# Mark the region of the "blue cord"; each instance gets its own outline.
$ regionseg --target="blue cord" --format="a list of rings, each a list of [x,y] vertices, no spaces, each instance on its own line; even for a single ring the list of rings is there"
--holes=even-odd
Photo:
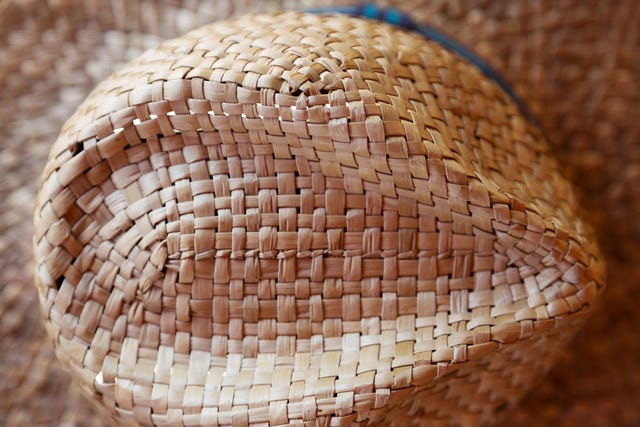
[[[538,127],[541,128],[539,122],[523,100],[514,92],[510,86],[490,65],[471,50],[437,30],[427,25],[417,23],[404,13],[394,8],[383,8],[371,3],[367,3],[355,6],[333,7],[305,9],[305,12],[318,14],[337,13],[358,17],[373,19],[416,32],[427,38],[456,53],[480,69],[486,76],[494,81],[504,92],[508,94],[517,105],[525,116]]]

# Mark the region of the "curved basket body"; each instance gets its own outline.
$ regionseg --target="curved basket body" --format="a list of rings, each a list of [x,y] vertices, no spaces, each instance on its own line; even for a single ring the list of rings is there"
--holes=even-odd
[[[435,43],[383,24],[346,17],[286,13],[246,17],[206,26],[145,53],[99,85],[65,125],[46,166],[36,208],[36,278],[48,329],[61,359],[91,397],[125,423],[198,425],[338,425],[414,423],[478,425],[494,422],[549,367],[603,286],[603,268],[590,232],[579,218],[573,194],[537,127],[529,123],[512,100],[476,68]]]

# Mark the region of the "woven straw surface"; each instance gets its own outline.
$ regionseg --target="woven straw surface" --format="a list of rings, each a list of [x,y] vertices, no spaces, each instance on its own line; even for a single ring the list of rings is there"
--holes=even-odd
[[[632,265],[638,254],[634,238],[638,230],[630,219],[639,200],[633,193],[633,187],[638,131],[637,111],[630,108],[638,98],[637,81],[632,77],[638,75],[638,34],[630,25],[639,12],[634,1],[614,6],[565,3],[575,13],[557,12],[541,3],[515,2],[505,13],[490,2],[475,4],[432,2],[412,12],[443,28],[490,57],[526,96],[550,131],[556,152],[565,158],[564,164],[586,195],[584,202],[590,206],[606,249],[612,286],[606,296],[609,305],[593,320],[570,352],[564,354],[559,367],[543,382],[511,418],[514,425],[610,425],[633,425],[639,418],[636,406],[629,404],[638,398],[637,340],[631,339],[638,315],[631,298],[632,286],[638,276]],[[50,346],[44,343],[31,282],[30,219],[37,179],[50,146],[62,124],[91,87],[124,59],[132,57],[163,38],[181,33],[196,25],[250,9],[287,7],[283,4],[265,3],[260,5],[231,3],[193,13],[195,6],[173,2],[130,2],[126,13],[121,2],[84,4],[0,1],[0,68],[2,125],[0,129],[2,155],[1,216],[0,264],[1,368],[3,377],[0,416],[7,425],[102,425],[105,420],[91,415],[93,410],[69,387],[68,376],[59,370]],[[594,83],[590,88],[580,84],[582,72]],[[568,19],[569,26],[560,26],[557,19]]]
[[[45,168],[35,214],[36,278],[49,328],[60,357],[91,395],[123,417],[144,424],[284,424],[316,420],[334,425],[391,423],[396,406],[409,415],[471,425],[492,423],[496,409],[514,402],[530,380],[553,363],[548,351],[572,336],[573,317],[592,305],[603,284],[603,268],[592,237],[576,215],[576,203],[539,131],[525,120],[513,101],[475,68],[431,42],[381,23],[335,15],[319,16],[288,13],[224,21],[161,44],[101,83],[66,123]],[[532,341],[502,350],[500,346],[533,337],[544,338],[541,353]],[[447,370],[463,378],[460,386],[450,385]]]

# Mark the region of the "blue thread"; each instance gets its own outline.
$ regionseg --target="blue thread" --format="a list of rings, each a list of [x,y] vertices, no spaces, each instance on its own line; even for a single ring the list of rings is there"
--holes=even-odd
[[[512,89],[508,83],[485,61],[468,48],[437,30],[427,25],[417,24],[407,15],[397,9],[391,8],[381,8],[372,3],[366,3],[358,6],[333,7],[305,9],[304,12],[321,14],[338,13],[352,16],[378,20],[419,33],[424,37],[431,40],[456,53],[480,69],[486,76],[494,81],[518,106],[524,115],[533,123],[542,130],[538,121],[526,104]]]
[[[369,3],[371,4],[366,4],[362,6],[362,15],[367,18],[372,19],[379,19],[380,14],[380,9],[374,4]]]
[[[402,18],[404,18],[404,14],[400,13],[397,9],[387,9],[384,15],[385,21],[393,25],[398,26],[404,26],[406,21],[407,20]]]

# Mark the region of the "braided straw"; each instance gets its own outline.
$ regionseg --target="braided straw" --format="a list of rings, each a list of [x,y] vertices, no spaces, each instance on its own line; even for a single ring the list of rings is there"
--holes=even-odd
[[[433,42],[384,24],[347,17],[284,13],[246,17],[206,26],[145,53],[99,85],[65,125],[46,166],[36,207],[35,240],[37,283],[48,329],[60,358],[88,394],[125,423],[202,425],[345,425],[405,422],[407,414],[417,423],[478,425],[493,422],[527,390],[527,384],[547,369],[603,286],[603,268],[591,235],[577,215],[574,196],[536,127],[527,122],[512,99],[476,68]]]

